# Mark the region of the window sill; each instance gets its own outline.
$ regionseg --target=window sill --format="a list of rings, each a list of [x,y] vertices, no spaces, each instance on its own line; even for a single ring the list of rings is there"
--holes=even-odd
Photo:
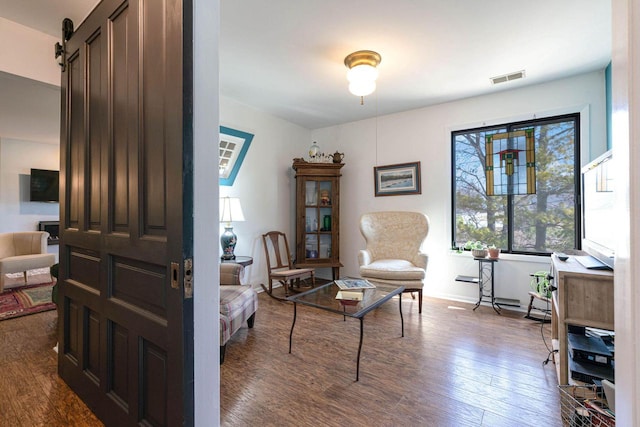
[[[501,253],[498,259],[501,261],[507,261],[522,262],[542,264],[550,264],[550,257],[548,256],[532,255]],[[464,251],[460,253],[454,250],[449,250],[450,256],[458,257],[473,258],[470,251]]]

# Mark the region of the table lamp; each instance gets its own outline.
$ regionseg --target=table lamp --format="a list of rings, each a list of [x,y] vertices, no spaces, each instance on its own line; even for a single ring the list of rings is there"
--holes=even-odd
[[[220,222],[226,222],[224,233],[221,234],[222,260],[231,260],[235,259],[234,251],[237,241],[237,237],[233,231],[232,222],[245,220],[243,214],[240,203],[239,198],[223,197],[220,200]]]

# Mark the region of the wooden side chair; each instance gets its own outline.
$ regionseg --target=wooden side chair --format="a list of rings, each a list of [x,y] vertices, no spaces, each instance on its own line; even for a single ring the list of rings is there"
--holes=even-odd
[[[289,295],[289,291],[292,290],[294,285],[300,286],[300,281],[310,279],[311,286],[315,286],[315,270],[312,268],[295,268],[291,259],[288,242],[285,233],[277,231],[271,231],[262,235],[268,272],[268,288],[261,284],[263,288],[270,296],[274,297],[273,292],[273,282],[279,283],[285,288],[285,296]]]

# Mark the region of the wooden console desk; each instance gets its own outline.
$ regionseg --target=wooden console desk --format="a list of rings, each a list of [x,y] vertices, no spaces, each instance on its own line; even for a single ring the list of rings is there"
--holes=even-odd
[[[571,256],[567,261],[560,261],[555,255],[551,255],[553,283],[558,289],[552,293],[552,336],[554,348],[558,350],[554,358],[558,375],[558,381],[560,385],[569,383],[568,359],[567,324],[596,328],[614,331],[614,284],[612,271],[586,269]]]

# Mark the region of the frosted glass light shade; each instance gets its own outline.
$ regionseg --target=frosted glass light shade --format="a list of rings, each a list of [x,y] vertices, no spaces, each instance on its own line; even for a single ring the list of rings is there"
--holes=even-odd
[[[366,96],[374,92],[376,88],[376,81],[354,81],[349,84],[349,90],[353,95],[360,96]]]
[[[347,76],[349,83],[349,90],[352,94],[361,97],[361,105],[363,102],[363,97],[374,92],[376,88],[376,80],[378,76],[378,71],[377,67],[381,61],[381,56],[376,52],[369,50],[360,50],[347,55],[344,61],[345,65],[348,69]]]
[[[348,70],[347,75],[348,82],[367,81],[372,81],[376,80],[379,74],[377,68],[367,64],[361,64],[354,67]]]
[[[347,73],[347,78],[350,83],[349,86],[349,91],[356,96],[365,96],[374,92],[376,88],[376,84],[375,81],[378,76],[378,69],[368,64],[361,64],[349,69]]]

